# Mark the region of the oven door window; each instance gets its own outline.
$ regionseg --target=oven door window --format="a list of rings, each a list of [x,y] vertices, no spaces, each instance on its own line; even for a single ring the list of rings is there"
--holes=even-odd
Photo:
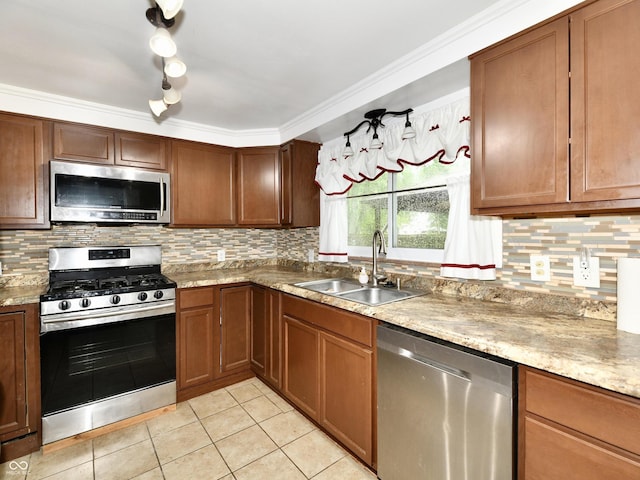
[[[167,315],[82,328],[49,332],[41,336],[42,412],[46,415],[121,394],[176,380],[175,314]]]

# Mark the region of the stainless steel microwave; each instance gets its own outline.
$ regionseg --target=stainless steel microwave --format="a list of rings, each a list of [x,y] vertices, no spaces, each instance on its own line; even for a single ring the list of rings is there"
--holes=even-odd
[[[52,222],[170,223],[170,177],[168,173],[143,170],[134,168],[84,164],[56,161],[50,161],[50,218]]]

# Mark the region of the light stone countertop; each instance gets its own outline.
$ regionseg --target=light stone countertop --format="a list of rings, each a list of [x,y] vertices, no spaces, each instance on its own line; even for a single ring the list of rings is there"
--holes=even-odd
[[[293,286],[293,283],[328,277],[318,274],[261,266],[254,268],[221,269],[192,272],[170,272],[166,274],[182,288],[244,282],[251,282],[354,312],[522,364],[527,365],[608,389],[640,398],[640,335],[617,331],[615,322],[562,314],[536,312],[528,308],[501,303],[437,294],[431,294],[375,307],[360,304]],[[47,287],[5,288],[0,291],[0,306],[39,302],[39,294]]]

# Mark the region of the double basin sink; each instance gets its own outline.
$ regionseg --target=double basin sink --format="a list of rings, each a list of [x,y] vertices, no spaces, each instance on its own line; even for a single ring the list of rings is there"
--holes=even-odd
[[[371,306],[376,306],[414,297],[425,295],[426,292],[417,290],[399,289],[388,287],[363,285],[353,279],[339,278],[331,278],[297,283],[293,285],[313,291]]]

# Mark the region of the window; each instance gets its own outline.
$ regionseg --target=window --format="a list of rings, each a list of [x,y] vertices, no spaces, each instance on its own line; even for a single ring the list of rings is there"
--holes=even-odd
[[[382,230],[387,246],[387,258],[392,259],[435,262],[441,263],[446,235],[449,209],[449,202],[445,184],[447,175],[468,170],[468,159],[460,159],[449,166],[433,161],[421,166],[405,165],[403,171],[396,173],[385,173],[373,181],[367,181],[353,185],[348,194],[348,253],[353,256],[371,256],[372,233],[377,229]]]

